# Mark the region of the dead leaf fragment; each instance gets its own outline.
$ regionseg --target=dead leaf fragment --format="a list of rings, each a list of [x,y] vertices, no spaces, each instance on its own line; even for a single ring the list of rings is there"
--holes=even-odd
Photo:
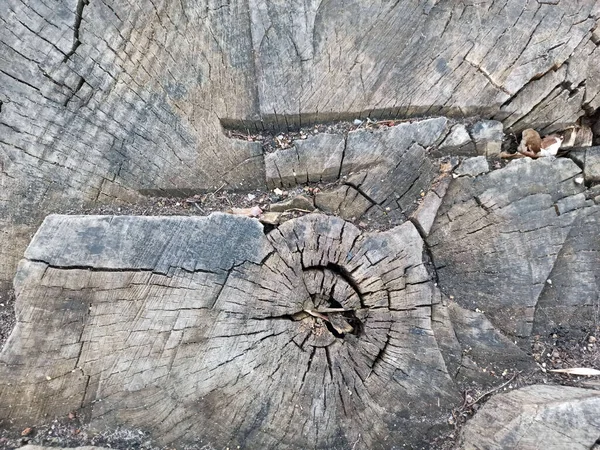
[[[30,427],[25,428],[21,433],[21,436],[27,436],[32,433],[32,428]]]
[[[237,215],[241,215],[249,217],[257,217],[261,215],[263,211],[262,211],[260,207],[256,206],[254,206],[250,208],[232,208],[232,214]]]
[[[282,213],[276,212],[266,212],[261,215],[259,220],[264,224],[272,225],[276,225],[280,223],[280,220]]]
[[[548,371],[558,373],[564,373],[573,375],[588,376],[600,376],[600,370],[589,368],[569,368],[567,369],[552,369]]]

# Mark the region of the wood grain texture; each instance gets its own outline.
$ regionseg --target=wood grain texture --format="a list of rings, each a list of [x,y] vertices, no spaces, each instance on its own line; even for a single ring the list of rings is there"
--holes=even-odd
[[[600,308],[600,244],[600,206],[594,206],[581,211],[571,229],[559,254],[556,262],[548,276],[552,283],[547,283],[540,294],[535,312],[533,333],[543,333],[560,326],[571,330],[572,336],[581,336],[584,332],[582,325],[589,324],[597,315]]]
[[[9,282],[26,242],[20,234],[33,232],[46,214],[100,202],[135,201],[141,193],[172,193],[214,189],[224,183],[235,190],[265,186],[264,163],[260,145],[226,138],[221,127],[286,129],[291,126],[359,116],[400,117],[440,114],[459,116],[478,114],[504,121],[505,126],[517,131],[530,126],[548,130],[570,124],[583,115],[593,115],[599,104],[598,26],[600,3],[594,0],[547,2],[513,0],[453,3],[433,1],[340,1],[278,2],[259,0],[219,2],[100,0],[95,2],[58,0],[52,2],[7,0],[0,30],[0,279]]]
[[[463,431],[459,448],[463,450],[489,449],[496,450],[511,448],[517,450],[533,450],[541,447],[556,450],[562,449],[585,450],[593,448],[599,436],[600,424],[600,393],[594,390],[563,386],[533,385],[493,397],[466,425]]]
[[[575,177],[581,176],[581,169],[568,159],[542,160],[525,159],[511,162],[507,167],[474,178],[466,177],[457,179],[451,184],[439,210],[427,241],[432,254],[440,284],[446,293],[453,295],[458,303],[467,309],[484,311],[497,328],[513,337],[530,337],[540,297],[549,284],[556,264],[570,264],[568,255],[563,262],[560,254],[573,232],[573,240],[584,228],[588,245],[595,246],[600,229],[593,213],[593,201],[587,200],[584,194],[585,186],[575,183]],[[589,297],[587,285],[581,284],[574,290],[579,290],[582,296]],[[552,306],[557,308],[561,301],[556,298]],[[594,285],[593,278],[585,278]]]
[[[423,261],[423,240],[410,222],[383,233],[365,234],[342,219],[314,214],[286,222],[265,237],[258,221],[215,213],[207,218],[178,218],[49,216],[33,240],[16,278],[18,323],[0,358],[0,418],[20,422],[82,409],[96,426],[121,424],[148,429],[162,443],[201,441],[217,447],[229,445],[256,448],[346,448],[357,442],[361,448],[386,447],[388,440],[418,443],[429,438],[428,430],[445,422],[443,412],[461,400],[437,343],[431,321],[432,306],[441,300]],[[332,323],[350,323],[352,331],[337,332]],[[343,307],[344,313],[326,311]]]

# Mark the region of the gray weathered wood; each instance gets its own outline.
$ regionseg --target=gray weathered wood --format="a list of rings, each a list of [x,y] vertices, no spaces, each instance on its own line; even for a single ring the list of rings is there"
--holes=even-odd
[[[396,2],[333,1],[279,2],[260,0],[216,2],[122,1],[58,1],[52,2],[6,0],[0,31],[0,228],[0,280],[10,281],[28,238],[47,213],[118,200],[135,201],[142,193],[173,193],[215,189],[223,183],[238,190],[265,186],[263,155],[259,143],[226,138],[222,126],[253,131],[257,128],[279,129],[341,118],[366,117],[410,117],[437,114],[464,116],[477,114],[503,121],[505,126],[516,131],[532,126],[548,131],[570,125],[584,115],[593,115],[600,104],[598,32],[600,2],[593,0],[553,2],[523,1],[447,2],[407,0]]]
[[[151,217],[49,216],[35,236],[16,275],[18,323],[0,357],[0,418],[20,424],[81,409],[94,426],[125,426],[148,429],[160,443],[200,441],[217,447],[276,448],[283,446],[342,448],[388,446],[387,442],[426,442],[431,426],[445,424],[444,411],[461,401],[457,388],[447,368],[432,327],[431,310],[440,297],[423,262],[423,240],[410,222],[382,233],[362,233],[351,224],[334,217],[312,214],[286,222],[265,236],[257,220],[220,214],[205,218]]]
[[[503,450],[508,448],[518,450],[532,450],[541,448],[555,450],[588,450],[592,448],[600,436],[600,392],[593,390],[562,386],[533,385],[507,393],[495,396],[487,402],[465,426],[462,433],[459,448],[463,450]]]
[[[561,249],[556,262],[548,276],[550,283],[546,283],[538,299],[534,320],[534,334],[545,335],[559,327],[570,330],[571,336],[582,336],[597,325],[598,315],[600,307],[600,205],[583,210],[573,225]]]
[[[291,148],[276,151],[265,155],[266,182],[268,187],[287,187],[310,182],[325,182],[337,180],[339,176],[346,143],[345,137],[340,134],[324,134],[312,136],[305,140],[297,140]]]
[[[484,312],[501,331],[515,337],[528,337],[531,333],[540,295],[551,280],[551,274],[571,231],[585,221],[592,202],[583,193],[586,187],[575,181],[581,174],[581,169],[569,159],[514,160],[504,168],[474,178],[462,177],[453,181],[438,213],[427,241],[430,247],[441,287],[448,295],[452,294],[460,305],[471,310],[479,309]],[[586,239],[596,242],[600,233],[598,222],[593,220],[591,215],[584,232]],[[587,296],[587,287],[581,284],[581,294]]]

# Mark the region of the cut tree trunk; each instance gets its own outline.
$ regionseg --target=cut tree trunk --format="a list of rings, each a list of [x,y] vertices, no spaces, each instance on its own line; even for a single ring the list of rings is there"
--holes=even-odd
[[[265,186],[263,151],[258,143],[227,138],[228,129],[248,131],[279,130],[338,119],[415,117],[442,114],[458,117],[478,115],[503,121],[506,128],[517,132],[530,126],[549,132],[572,124],[584,115],[593,116],[600,105],[599,27],[600,1],[588,0],[554,2],[524,1],[449,2],[408,0],[393,2],[338,1],[276,2],[264,0],[233,0],[225,3],[152,0],[120,1],[59,0],[54,2],[6,0],[0,33],[0,282],[10,282],[29,237],[47,214],[115,201],[135,202],[143,194],[171,195],[216,189],[224,183],[228,189],[248,190]]]
[[[16,276],[18,324],[0,359],[0,417],[18,424],[83,408],[93,424],[147,428],[162,443],[200,441],[216,447],[271,448],[350,448],[359,442],[361,448],[387,447],[392,442],[425,443],[435,429],[445,424],[448,409],[461,400],[432,330],[431,309],[441,298],[423,262],[423,240],[410,222],[384,233],[366,234],[339,218],[313,214],[287,222],[266,236],[256,220],[218,214],[203,218],[88,217],[50,216],[36,235]]]

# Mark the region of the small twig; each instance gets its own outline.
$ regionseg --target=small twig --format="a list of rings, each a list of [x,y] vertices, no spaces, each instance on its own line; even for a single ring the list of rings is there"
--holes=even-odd
[[[489,395],[495,392],[496,392],[509,384],[515,379],[520,372],[515,372],[511,378],[507,381],[501,385],[484,393],[475,400],[472,402],[467,404],[466,407],[469,408],[476,404],[484,398]]]
[[[218,189],[211,194],[213,196],[217,194],[222,188],[226,186],[227,183],[223,183]]]
[[[319,309],[316,311],[314,312],[323,313],[327,313],[344,312],[351,311],[350,309],[340,308],[321,308],[323,309]]]
[[[312,316],[320,318],[326,321],[329,321],[328,317],[316,311],[311,310],[307,310],[305,309],[304,311]]]
[[[203,214],[205,214],[205,211],[197,204],[199,203],[193,202],[195,203],[191,203]]]
[[[312,213],[313,211],[297,208],[290,208],[283,212],[282,215],[288,214],[292,212],[293,212]]]
[[[359,432],[357,440],[355,442],[352,447],[352,450],[354,450],[355,449],[357,445],[360,440],[361,436],[361,435]]]

